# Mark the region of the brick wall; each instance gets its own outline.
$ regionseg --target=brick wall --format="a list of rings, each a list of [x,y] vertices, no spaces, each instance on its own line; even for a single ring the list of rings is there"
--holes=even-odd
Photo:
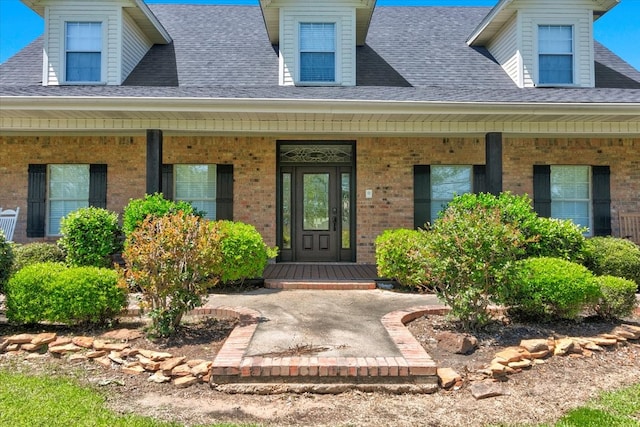
[[[359,263],[374,262],[374,239],[386,228],[413,227],[413,164],[485,164],[485,137],[451,138],[406,138],[344,137],[343,140],[356,140],[357,160],[356,190],[357,220],[357,259]],[[20,206],[21,212],[15,236],[16,241],[26,242],[27,169],[29,163],[106,163],[108,167],[107,208],[120,213],[130,198],[141,197],[145,193],[146,141],[145,136],[58,136],[36,137],[0,136],[0,206],[4,208]],[[532,193],[533,164],[572,164],[609,165],[611,169],[611,187],[614,235],[617,231],[617,216],[619,211],[640,212],[640,138],[606,138],[592,139],[570,138],[505,138],[503,152],[504,188],[517,194]],[[276,242],[275,205],[276,165],[276,137],[173,136],[164,134],[163,163],[217,163],[234,165],[234,219],[255,225],[270,246]],[[367,188],[373,191],[372,199],[364,198]]]
[[[503,149],[503,179],[504,189],[518,194],[533,193],[533,164],[554,165],[597,165],[610,166],[611,173],[612,225],[613,235],[619,235],[618,217],[619,213],[640,213],[640,138],[505,138]]]

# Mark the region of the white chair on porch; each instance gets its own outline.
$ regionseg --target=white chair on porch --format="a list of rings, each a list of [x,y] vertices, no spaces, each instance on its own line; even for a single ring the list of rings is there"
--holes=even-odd
[[[9,209],[4,210],[0,208],[0,228],[4,233],[5,237],[7,241],[12,241],[19,212],[19,206],[15,210]]]

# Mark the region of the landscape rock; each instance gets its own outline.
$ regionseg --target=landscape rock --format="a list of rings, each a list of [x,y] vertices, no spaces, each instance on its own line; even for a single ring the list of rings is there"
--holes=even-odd
[[[20,347],[22,350],[30,352],[34,352],[38,351],[44,347],[44,345],[42,344],[36,344],[28,343],[26,344],[22,344]]]
[[[99,357],[94,359],[95,362],[102,366],[106,368],[111,368],[112,362],[108,357],[104,356],[103,357]]]
[[[451,353],[460,354],[471,354],[478,346],[477,338],[471,335],[451,332],[446,331],[441,333],[436,336],[438,348]]]
[[[82,350],[82,347],[80,347],[72,343],[68,343],[70,344],[61,345],[59,346],[49,347],[49,352],[55,354],[60,355],[73,352],[78,352]]]
[[[471,393],[474,398],[478,400],[493,397],[500,396],[506,394],[506,392],[502,383],[489,380],[486,380],[481,382],[476,382],[470,385],[470,389]]]
[[[525,348],[521,347],[509,347],[497,353],[496,354],[495,358],[505,360],[506,364],[523,360],[524,359],[530,359],[531,357],[530,353]]]
[[[85,348],[93,348],[93,346],[94,338],[86,336],[77,336],[72,338],[71,342],[76,345]]]
[[[139,354],[140,354],[149,359],[155,361],[163,361],[167,359],[173,358],[172,354],[164,352],[159,352],[142,349],[139,349]]]
[[[528,368],[532,366],[532,361],[529,359],[524,359],[520,361],[510,362],[507,366],[513,369],[524,369]]]
[[[595,344],[599,346],[604,346],[604,347],[608,346],[612,346],[617,344],[618,340],[614,338],[609,338],[601,336],[597,336],[590,339]]]
[[[572,338],[563,338],[556,341],[556,346],[554,351],[554,355],[559,356],[568,355],[566,354],[572,353],[576,345]]]
[[[211,362],[204,361],[198,365],[191,367],[191,373],[192,375],[197,377],[201,377],[205,375],[210,371],[212,364],[212,362]]]
[[[207,362],[206,360],[202,359],[191,359],[186,362],[189,367],[194,368],[194,367]]]
[[[121,358],[119,353],[114,351],[111,351],[108,355],[107,357],[113,362],[121,365],[124,364],[124,360]]]
[[[106,356],[107,354],[107,352],[103,350],[95,350],[86,354],[86,357],[90,359],[93,359]]]
[[[5,350],[9,345],[10,344],[8,340],[4,340],[0,341],[0,353],[4,352]]]
[[[173,368],[170,372],[171,372],[171,376],[175,377],[186,376],[190,376],[191,374],[191,368],[185,363],[184,363]],[[165,375],[169,371],[162,370]]]
[[[174,381],[174,385],[181,388],[185,388],[197,383],[198,383],[199,380],[195,377],[188,375],[190,376],[179,377],[181,378],[176,378]]]
[[[57,339],[57,334],[55,333],[43,333],[35,335],[31,342],[31,344],[49,344],[53,342]]]
[[[613,334],[617,337],[619,337],[616,339],[623,338],[629,340],[633,340],[638,339],[639,335],[640,337],[640,332],[636,333],[630,330],[628,330],[624,328],[618,327],[613,330]]]
[[[162,374],[163,373],[159,371],[157,372],[156,372],[148,378],[149,383],[150,382],[159,383],[165,383],[171,381],[171,378]]]
[[[34,335],[30,334],[20,334],[18,335],[14,335],[7,338],[9,344],[23,344],[30,343],[34,339]]]
[[[619,327],[622,328],[633,333],[634,333],[635,337],[634,339],[640,339],[640,326],[633,325],[627,324],[623,324]]]
[[[65,337],[56,337],[56,339],[48,344],[50,348],[52,347],[56,347],[66,345],[72,343],[72,342],[71,338]]]
[[[121,369],[122,372],[128,374],[133,375],[137,375],[141,374],[145,372],[145,370],[142,366],[138,365],[133,365],[135,366],[123,366]]]
[[[540,359],[544,358],[548,356],[550,352],[549,350],[542,350],[542,351],[530,353],[531,359]]]
[[[137,339],[143,337],[143,333],[138,330],[133,330],[124,328],[122,329],[114,330],[103,334],[102,337],[109,339],[113,339],[117,340],[128,341]]]
[[[186,357],[182,356],[180,357],[174,357],[164,360],[160,365],[160,370],[165,371],[172,371],[176,366],[181,365],[185,361]]]
[[[105,343],[102,349],[109,351],[122,351],[125,349],[130,347],[130,344],[126,343]]]
[[[584,349],[591,351],[604,351],[604,348],[591,341],[590,341],[583,346]]]
[[[85,361],[89,359],[84,355],[79,353],[74,353],[69,356],[68,361],[72,363],[80,363]]]
[[[457,382],[462,380],[461,376],[454,370],[450,368],[437,368],[437,374],[439,381],[440,386],[444,388],[449,388],[456,384]]]
[[[19,350],[21,345],[19,344],[8,344],[8,345],[5,349],[6,352],[15,352]]]
[[[524,348],[531,353],[536,353],[544,351],[549,351],[549,348],[547,339],[530,339],[526,340],[521,340],[520,347]]]

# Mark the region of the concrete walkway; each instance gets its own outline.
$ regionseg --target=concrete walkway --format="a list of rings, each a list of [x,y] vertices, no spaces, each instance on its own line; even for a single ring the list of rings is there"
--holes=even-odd
[[[303,347],[324,348],[324,351],[315,352],[317,356],[338,357],[392,356],[401,356],[400,352],[380,320],[387,314],[397,310],[426,305],[439,305],[438,299],[433,295],[406,294],[379,290],[280,290],[260,289],[240,294],[215,294],[210,296],[204,307],[226,306],[231,307],[245,307],[258,311],[262,317],[247,351],[247,356],[257,356],[272,353],[276,353]]]

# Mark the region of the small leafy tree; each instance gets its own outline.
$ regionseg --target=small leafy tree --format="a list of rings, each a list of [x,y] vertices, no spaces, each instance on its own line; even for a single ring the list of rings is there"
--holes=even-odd
[[[149,216],[128,236],[123,255],[127,269],[121,273],[126,282],[134,282],[142,291],[145,304],[149,308],[152,321],[150,333],[157,336],[167,336],[173,334],[180,323],[184,314],[202,304],[202,299],[211,283],[206,283],[204,279],[210,276],[220,262],[220,234],[215,222],[208,222],[188,213],[179,212],[159,217]]]
[[[511,224],[503,222],[504,214],[500,207],[488,207],[478,206],[474,209],[460,208],[454,204],[449,206],[441,217],[434,224],[430,235],[432,254],[427,271],[430,279],[435,286],[437,295],[451,307],[451,314],[459,319],[463,328],[467,330],[484,326],[492,319],[487,310],[489,303],[499,303],[511,290],[512,283],[510,277],[516,261],[524,252],[525,238],[518,228]]]
[[[58,243],[66,253],[67,263],[72,266],[112,267],[110,256],[120,249],[118,237],[119,232],[118,215],[105,209],[93,207],[87,207],[71,212],[61,220],[61,231],[62,237]]]

